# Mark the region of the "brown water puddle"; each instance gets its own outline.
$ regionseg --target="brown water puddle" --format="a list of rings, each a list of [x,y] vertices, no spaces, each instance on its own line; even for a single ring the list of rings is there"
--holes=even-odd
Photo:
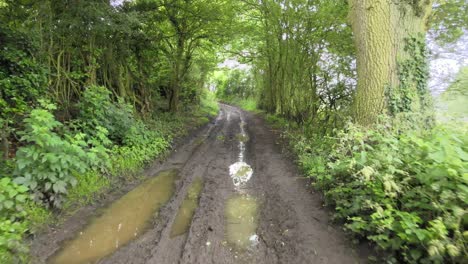
[[[49,260],[52,264],[66,264],[93,263],[110,254],[142,233],[147,226],[150,219],[154,216],[156,211],[167,202],[173,194],[175,186],[175,181],[178,177],[177,170],[168,170],[160,173],[156,176],[146,181],[115,202],[99,217],[94,220],[73,240]]]
[[[185,198],[177,214],[174,222],[172,226],[170,236],[171,238],[176,236],[181,235],[188,231],[195,211],[198,206],[199,199],[200,193],[203,187],[203,183],[202,179],[198,177],[194,181],[190,186],[188,190]]]
[[[256,199],[248,195],[236,195],[228,199],[225,209],[226,231],[226,239],[229,244],[237,249],[242,250],[254,245],[258,242],[258,236],[256,235],[256,231],[258,223],[258,203]]]

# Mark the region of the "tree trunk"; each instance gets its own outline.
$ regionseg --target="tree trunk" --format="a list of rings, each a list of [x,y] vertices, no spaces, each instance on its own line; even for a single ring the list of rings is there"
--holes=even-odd
[[[170,98],[169,107],[171,112],[177,112],[179,109],[179,101],[180,91],[182,79],[182,67],[184,58],[185,40],[183,33],[179,32],[178,33],[177,47],[175,59],[173,67],[173,74],[171,82],[171,94]]]
[[[0,146],[0,150],[2,154],[2,158],[6,161],[9,157],[9,148],[8,133],[8,129],[7,127],[1,130],[0,131],[0,141],[1,145]]]
[[[420,0],[409,5],[407,1],[377,0],[350,0],[350,17],[354,35],[357,54],[357,67],[358,83],[354,103],[355,120],[360,124],[367,125],[374,123],[379,115],[386,112],[387,101],[386,94],[388,88],[399,86],[398,62],[405,58],[405,39],[420,34],[425,35],[425,24],[431,9],[432,1]]]
[[[170,97],[169,108],[171,112],[177,112],[178,110],[179,103],[180,83],[180,61],[176,61],[174,66],[172,79],[171,88],[171,93]]]

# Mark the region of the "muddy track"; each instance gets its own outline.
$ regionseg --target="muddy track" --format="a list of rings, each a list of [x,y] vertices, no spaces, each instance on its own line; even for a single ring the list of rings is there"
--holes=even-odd
[[[176,181],[174,194],[154,218],[146,231],[134,240],[119,248],[112,254],[101,259],[96,263],[269,263],[366,263],[365,254],[357,252],[336,226],[331,225],[328,213],[322,206],[320,196],[312,192],[292,161],[285,157],[277,143],[277,137],[268,127],[261,118],[228,105],[221,105],[221,110],[217,119],[172,153],[165,162],[148,170],[147,174],[151,176],[168,169],[178,169],[180,178]],[[231,201],[242,201],[255,203],[255,216],[249,222],[256,232],[244,240],[250,243],[241,247],[227,233],[228,225],[243,232],[245,228],[236,226],[236,222],[226,218],[226,206]],[[172,237],[171,230],[178,211],[192,182],[199,177],[204,181],[198,204],[187,232],[181,235]],[[67,227],[67,222],[58,231],[44,235],[35,240],[32,251],[37,263],[47,263],[47,259],[61,248],[63,240],[73,237],[71,233],[76,233],[84,224]],[[241,161],[251,166],[253,176],[244,183],[235,185],[229,170],[230,166]],[[67,228],[70,228],[68,235],[63,234]],[[244,213],[245,209],[239,210],[233,212]]]

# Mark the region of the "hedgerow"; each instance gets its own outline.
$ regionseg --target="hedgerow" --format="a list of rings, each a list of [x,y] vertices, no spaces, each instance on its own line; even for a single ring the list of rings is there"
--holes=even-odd
[[[383,252],[384,259],[390,263],[463,263],[467,256],[468,194],[468,140],[466,123],[449,123],[439,124],[429,129],[411,128],[385,120],[371,129],[350,123],[343,129],[338,131],[332,136],[321,137],[301,134],[294,129],[289,129],[284,133],[298,157],[298,161],[308,177],[313,178],[313,186],[323,192],[325,203],[334,208],[334,219],[344,224],[345,229],[358,240],[371,241],[379,251]],[[266,119],[283,128],[296,127],[284,119],[269,115]]]

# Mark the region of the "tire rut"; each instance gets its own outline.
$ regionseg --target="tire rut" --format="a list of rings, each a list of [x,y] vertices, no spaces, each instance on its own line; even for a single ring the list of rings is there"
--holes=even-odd
[[[167,169],[178,169],[180,177],[176,184],[175,193],[166,205],[162,207],[147,231],[139,237],[97,263],[128,263],[185,264],[192,263],[257,263],[261,264],[290,263],[366,263],[366,253],[355,249],[345,238],[342,231],[330,224],[328,213],[323,207],[320,196],[311,190],[293,162],[286,157],[276,142],[278,137],[268,127],[262,119],[252,114],[231,106],[221,104],[221,110],[216,120],[186,143],[175,149],[165,162],[152,166],[147,172],[150,176]],[[253,240],[251,245],[244,249],[239,249],[228,243],[226,232],[226,205],[228,200],[239,195],[253,198],[258,208],[258,219],[256,231],[257,240]],[[198,206],[195,210],[187,233],[171,238],[171,228],[189,187],[196,177],[203,179],[203,187],[199,195]],[[254,170],[252,178],[239,186],[235,186],[230,174],[230,165],[243,160]],[[242,129],[240,125],[242,121],[246,124]],[[245,144],[240,144],[240,140],[246,140]]]
[[[177,184],[176,190],[171,200],[161,210],[151,229],[141,236],[120,249],[112,255],[99,262],[102,263],[174,263],[172,257],[179,255],[177,252],[179,245],[185,243],[184,239],[180,236],[171,239],[169,235],[172,223],[181,204],[188,188],[196,176],[201,176],[207,171],[208,165],[216,156],[211,152],[211,146],[214,142],[215,136],[220,129],[219,127],[224,119],[217,118],[214,124],[212,124],[199,136],[191,140],[188,146],[182,146],[179,150],[175,150],[174,155],[158,169],[176,168],[179,169],[180,180]],[[165,242],[170,251],[159,250]],[[164,259],[160,261],[152,260],[154,256],[160,256]],[[224,115],[222,111],[219,116],[221,117]],[[157,254],[158,251],[164,254]],[[172,252],[168,255],[164,253]],[[173,165],[178,164],[178,166]]]

